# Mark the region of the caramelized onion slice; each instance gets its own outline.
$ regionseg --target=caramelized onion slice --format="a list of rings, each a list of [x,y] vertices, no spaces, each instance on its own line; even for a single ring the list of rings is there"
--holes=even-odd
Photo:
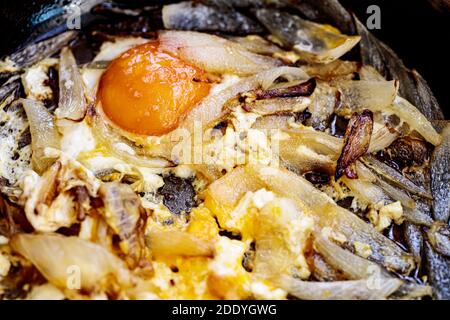
[[[256,100],[257,99],[284,98],[306,96],[311,96],[316,88],[316,81],[313,77],[307,81],[291,86],[287,87],[279,88],[264,90],[259,89],[249,92],[250,96],[255,96]]]
[[[111,277],[121,286],[126,287],[132,285],[132,280],[128,270],[122,261],[104,248],[98,245],[76,237],[67,237],[56,234],[49,233],[45,234],[18,234],[12,237],[10,243],[12,249],[31,261],[44,276],[48,280],[53,284],[61,288],[67,288],[70,278],[67,276],[75,272],[80,275],[80,289],[84,289],[89,291],[106,287],[110,285]]]
[[[55,161],[45,156],[45,148],[51,148],[60,149],[60,136],[56,127],[54,118],[41,102],[27,99],[21,99],[24,108],[29,122],[32,142],[31,141],[32,151],[32,165],[34,170],[40,174],[41,174]]]
[[[141,206],[140,199],[130,186],[122,183],[114,182],[108,182],[101,185],[99,189],[99,194],[104,204],[104,217],[107,223],[111,228],[119,237],[121,241],[120,247],[124,254],[126,254],[126,260],[131,270],[141,264],[145,263],[146,251],[144,235],[144,229],[147,217]]]
[[[378,285],[372,284],[366,280],[352,280],[346,281],[324,282],[302,281],[292,277],[284,276],[279,279],[277,284],[283,289],[287,291],[292,295],[300,299],[309,300],[379,300],[386,299],[402,285],[402,281],[398,279],[389,279],[380,281]]]
[[[160,45],[162,49],[173,54],[205,71],[222,74],[225,73],[230,73],[242,76],[246,76],[255,74],[263,70],[267,70],[282,64],[279,60],[247,51],[244,47],[239,44],[217,36],[208,34],[190,31],[161,31],[159,34]]]
[[[365,154],[368,150],[373,128],[373,116],[372,112],[368,110],[364,110],[361,114],[354,113],[349,122],[345,133],[344,142],[344,146],[341,154],[337,162],[335,178],[337,180],[345,173],[347,177],[352,179],[357,178],[357,173],[351,168],[357,159]]]
[[[404,121],[409,125],[411,129],[415,130],[426,140],[435,146],[440,144],[442,140],[441,136],[438,134],[432,125],[422,113],[414,106],[410,102],[403,98],[397,96],[392,104],[389,108],[390,111],[397,115],[400,119]]]
[[[356,280],[361,279],[365,279],[371,276],[384,277],[390,277],[385,270],[375,263],[356,255],[334,243],[319,233],[317,233],[314,242],[314,247],[328,263],[336,269],[342,272],[350,279]]]
[[[59,66],[59,100],[58,107],[55,112],[56,117],[59,119],[64,119],[76,121],[80,120],[85,116],[87,108],[87,103],[85,95],[85,90],[82,78],[72,52],[69,47],[65,47],[61,50]]]
[[[364,80],[354,81],[348,80],[350,81],[341,81],[336,83],[336,87],[341,92],[340,101],[340,106],[337,111],[338,114],[346,115],[348,110],[355,111],[366,109],[373,111],[382,111],[391,106],[397,96],[398,88],[398,81],[372,81]]]

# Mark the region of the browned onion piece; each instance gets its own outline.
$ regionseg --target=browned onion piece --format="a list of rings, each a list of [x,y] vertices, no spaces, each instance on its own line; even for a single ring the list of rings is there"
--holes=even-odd
[[[120,248],[126,256],[126,261],[130,268],[136,268],[138,265],[143,266],[148,265],[145,260],[147,254],[146,249],[144,235],[144,230],[147,217],[141,206],[140,199],[130,186],[122,183],[114,182],[109,182],[101,185],[99,189],[99,194],[103,201],[104,205],[104,218],[110,227],[119,237],[121,241]]]
[[[254,95],[256,99],[282,98],[295,97],[304,96],[308,96],[312,95],[316,86],[316,81],[313,77],[307,81],[293,86],[282,88],[271,89],[267,90],[263,90],[259,89],[249,92],[250,95]]]
[[[388,273],[377,264],[354,254],[349,251],[344,249],[318,233],[315,238],[314,247],[322,256],[326,262],[336,269],[342,272],[351,280],[365,279],[371,276],[375,276],[387,278],[390,277]]]
[[[89,291],[110,286],[115,282],[123,287],[129,287],[132,283],[131,275],[123,262],[117,257],[101,246],[77,237],[67,237],[57,234],[47,233],[45,234],[18,234],[12,237],[10,244],[12,249],[31,261],[42,274],[48,280],[53,284],[61,288],[67,288],[70,279],[68,275],[77,273],[80,275],[80,288]]]
[[[345,173],[348,178],[357,178],[357,175],[351,167],[359,157],[363,156],[367,152],[370,142],[373,126],[373,116],[372,112],[368,110],[364,110],[361,114],[354,113],[351,118],[346,130],[342,152],[338,160],[336,170],[335,179],[337,180]]]
[[[292,277],[282,276],[277,283],[281,288],[287,291],[292,295],[300,299],[307,300],[379,300],[386,299],[402,285],[402,281],[394,278],[381,281],[378,285],[372,287],[367,280],[354,280],[344,281],[324,282],[302,281]]]
[[[335,169],[335,164],[336,158],[333,157],[334,153],[328,149],[328,139],[319,140],[324,136],[328,136],[326,133],[311,131],[313,130],[302,130],[300,129],[298,133],[290,132],[288,139],[283,139],[279,141],[279,154],[282,161],[289,169],[297,173],[302,174],[310,171],[327,173],[327,175],[332,175]],[[329,136],[331,139],[340,139]],[[339,144],[334,144],[333,146],[339,146]]]
[[[71,50],[67,47],[65,47],[61,50],[59,66],[59,97],[58,108],[55,112],[56,117],[59,119],[66,119],[75,121],[79,121],[85,116],[87,108],[87,103],[85,95],[85,91],[83,81],[74,57]]]
[[[42,174],[54,161],[54,159],[49,159],[45,154],[45,148],[51,148],[60,149],[60,136],[56,128],[54,118],[41,102],[27,99],[21,99],[24,108],[30,125],[32,153],[32,165],[34,170],[40,174]]]
[[[270,115],[277,114],[277,117],[287,113],[297,112],[301,112],[308,108],[310,104],[311,100],[309,98],[299,97],[295,97],[289,98],[273,98],[253,101],[249,102],[245,102],[242,108],[246,111],[255,113],[259,115]],[[235,106],[233,103],[233,107],[240,105],[239,101]],[[278,126],[276,129],[280,129]]]

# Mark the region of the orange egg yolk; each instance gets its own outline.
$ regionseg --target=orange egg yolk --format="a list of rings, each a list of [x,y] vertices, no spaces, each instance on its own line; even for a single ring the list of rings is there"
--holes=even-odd
[[[209,93],[210,87],[205,72],[158,48],[158,42],[149,42],[130,49],[112,62],[100,80],[97,97],[105,114],[114,124],[127,131],[138,134],[159,136],[169,132],[176,128],[191,108]]]

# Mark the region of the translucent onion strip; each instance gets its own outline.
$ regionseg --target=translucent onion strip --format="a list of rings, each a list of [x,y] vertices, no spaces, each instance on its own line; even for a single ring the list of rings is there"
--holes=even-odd
[[[53,148],[60,149],[60,136],[56,127],[54,118],[41,102],[27,99],[21,99],[24,108],[30,125],[32,153],[32,166],[35,171],[41,174],[54,162],[54,159],[49,159],[45,154],[45,148]]]
[[[90,291],[108,285],[111,280],[111,276],[121,285],[127,287],[131,285],[131,276],[122,261],[104,248],[98,245],[77,237],[66,237],[61,235],[48,233],[49,234],[17,234],[11,239],[10,244],[13,250],[30,260],[43,275],[47,279],[53,284],[61,288],[67,288],[68,284],[68,272],[77,272],[80,276],[80,288]]]
[[[59,91],[60,89],[58,107],[55,114],[58,119],[64,119],[76,121],[80,120],[86,115],[87,105],[85,94],[85,90],[82,78],[77,66],[75,58],[72,52],[68,47],[65,47],[61,50],[59,68]]]
[[[402,281],[397,279],[391,279],[380,281],[379,283],[375,284],[367,280],[352,280],[346,281],[324,282],[302,281],[295,278],[285,276],[280,278],[279,282],[277,284],[283,289],[287,291],[292,295],[300,299],[307,300],[381,300],[386,299],[402,285]]]
[[[282,64],[279,60],[247,51],[244,47],[237,43],[214,35],[190,31],[162,31],[158,33],[161,48],[178,56],[184,60],[206,71],[219,74],[230,73],[242,76],[246,76],[255,74],[263,70],[267,70]]]

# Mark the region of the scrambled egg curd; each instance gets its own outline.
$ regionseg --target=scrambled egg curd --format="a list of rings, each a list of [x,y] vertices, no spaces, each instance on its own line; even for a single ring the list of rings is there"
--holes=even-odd
[[[300,212],[292,202],[287,199],[280,198],[263,188],[255,192],[249,192],[242,199],[234,212],[228,216],[218,215],[216,220],[210,210],[205,207],[195,208],[190,214],[190,222],[183,229],[199,238],[214,243],[214,254],[213,258],[203,257],[184,257],[158,256],[154,265],[155,276],[151,281],[154,286],[154,293],[160,298],[201,299],[244,299],[248,298],[269,299],[284,299],[287,293],[273,285],[271,281],[279,272],[294,272],[300,278],[308,279],[310,272],[304,255],[314,224],[312,218]],[[219,235],[219,225],[229,232],[241,235],[241,239],[232,239]],[[257,267],[250,273],[245,262],[251,254],[255,260],[249,263]]]

